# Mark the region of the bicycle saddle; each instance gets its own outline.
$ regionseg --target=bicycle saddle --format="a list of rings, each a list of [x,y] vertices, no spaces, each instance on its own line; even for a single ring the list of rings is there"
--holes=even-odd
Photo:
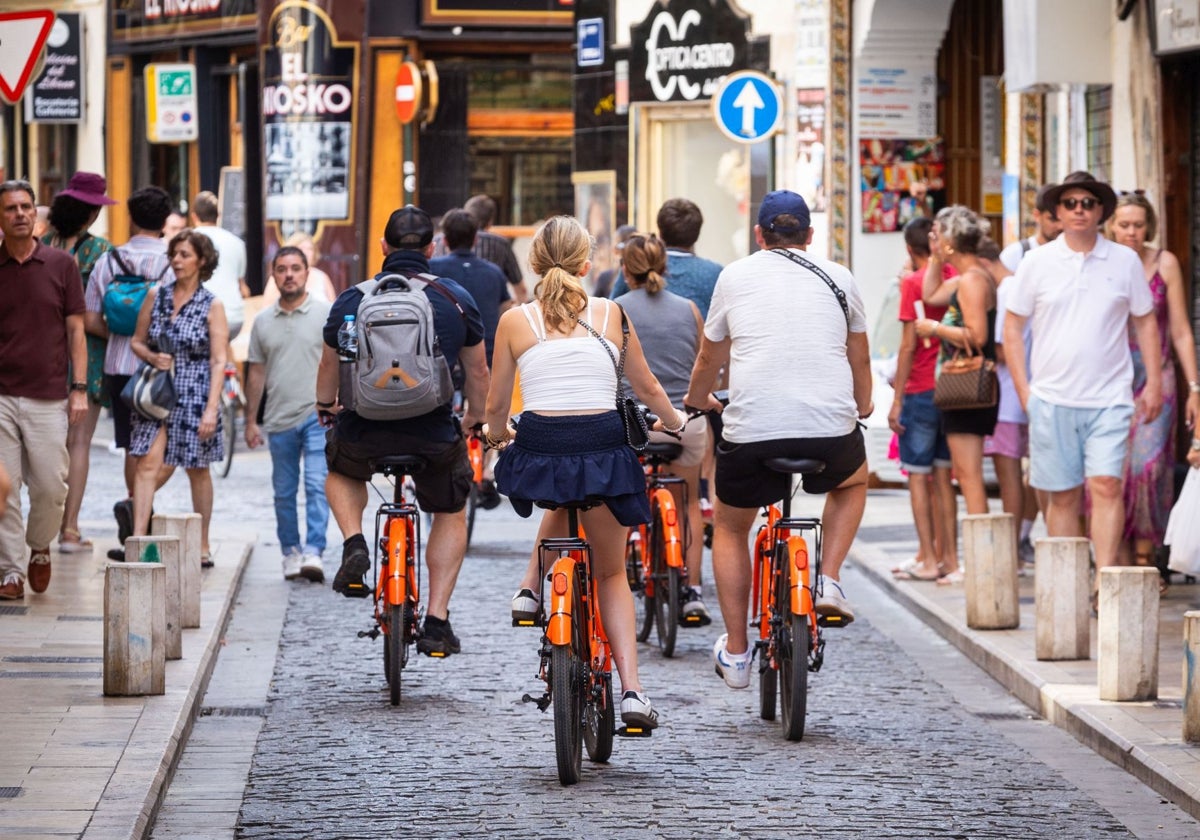
[[[823,472],[825,466],[825,462],[813,459],[777,457],[764,460],[763,465],[776,472],[792,474],[813,475]]]
[[[683,445],[675,443],[658,443],[652,442],[647,444],[642,454],[646,457],[654,457],[668,462],[676,459],[683,453]]]
[[[388,475],[397,474],[403,474],[414,475],[426,467],[428,463],[427,459],[421,456],[411,455],[396,455],[374,459],[370,462],[372,472]]]

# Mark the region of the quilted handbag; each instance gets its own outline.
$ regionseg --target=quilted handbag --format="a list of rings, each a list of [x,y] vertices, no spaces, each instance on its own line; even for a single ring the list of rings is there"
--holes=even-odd
[[[142,361],[139,366],[121,393],[121,398],[132,410],[145,419],[160,421],[165,420],[177,403],[177,393],[173,380],[173,364],[170,370],[161,370]]]
[[[957,351],[951,359],[943,363],[937,377],[934,394],[934,406],[943,411],[989,408],[997,405],[999,397],[999,386],[994,362],[985,358],[982,354],[972,354],[969,347],[966,352]]]

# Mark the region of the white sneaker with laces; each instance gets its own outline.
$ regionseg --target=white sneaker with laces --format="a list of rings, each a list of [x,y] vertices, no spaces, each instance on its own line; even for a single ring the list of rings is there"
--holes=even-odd
[[[302,556],[299,549],[293,548],[288,554],[284,555],[282,562],[283,570],[283,575],[286,580],[294,580],[300,577],[301,573]]]
[[[825,575],[820,575],[819,593],[815,603],[815,610],[818,615],[828,617],[833,616],[840,617],[843,624],[848,624],[854,620],[854,613],[839,582]]]
[[[540,598],[532,591],[528,589],[521,589],[513,596],[511,604],[511,613],[513,622],[527,622],[536,620],[540,604]]]
[[[658,713],[652,707],[650,700],[644,693],[628,690],[623,693],[620,708],[622,722],[628,726],[639,727],[649,730],[658,727]]]
[[[321,557],[314,553],[303,553],[301,557],[299,572],[299,576],[315,583],[324,583],[324,574],[323,563]]]
[[[721,635],[713,647],[713,656],[716,673],[723,678],[728,687],[735,689],[743,689],[749,686],[751,674],[752,649],[748,649],[743,654],[730,654],[726,649],[728,633]]]

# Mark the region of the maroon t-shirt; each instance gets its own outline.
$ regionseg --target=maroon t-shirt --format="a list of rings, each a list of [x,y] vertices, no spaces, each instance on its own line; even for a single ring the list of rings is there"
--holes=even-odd
[[[74,258],[67,252],[38,243],[29,259],[22,264],[12,257],[0,242],[0,395],[46,400],[60,400],[66,398],[69,355],[66,321],[68,315],[83,315],[85,308],[81,276]]]

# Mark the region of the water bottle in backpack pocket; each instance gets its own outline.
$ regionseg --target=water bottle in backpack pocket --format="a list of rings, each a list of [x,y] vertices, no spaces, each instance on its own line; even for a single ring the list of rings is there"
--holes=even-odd
[[[433,276],[424,274],[412,278],[394,274],[358,284],[364,295],[356,316],[358,351],[354,366],[353,388],[354,411],[364,418],[374,420],[395,420],[421,416],[451,402],[454,397],[451,374],[436,333],[433,307],[425,291],[426,285],[451,300],[461,313],[462,309],[453,295],[439,285]]]
[[[354,381],[356,364],[358,356],[358,346],[356,315],[349,314],[344,316],[343,322],[337,333],[339,364],[339,395],[338,400],[344,409],[354,411],[356,402]]]

